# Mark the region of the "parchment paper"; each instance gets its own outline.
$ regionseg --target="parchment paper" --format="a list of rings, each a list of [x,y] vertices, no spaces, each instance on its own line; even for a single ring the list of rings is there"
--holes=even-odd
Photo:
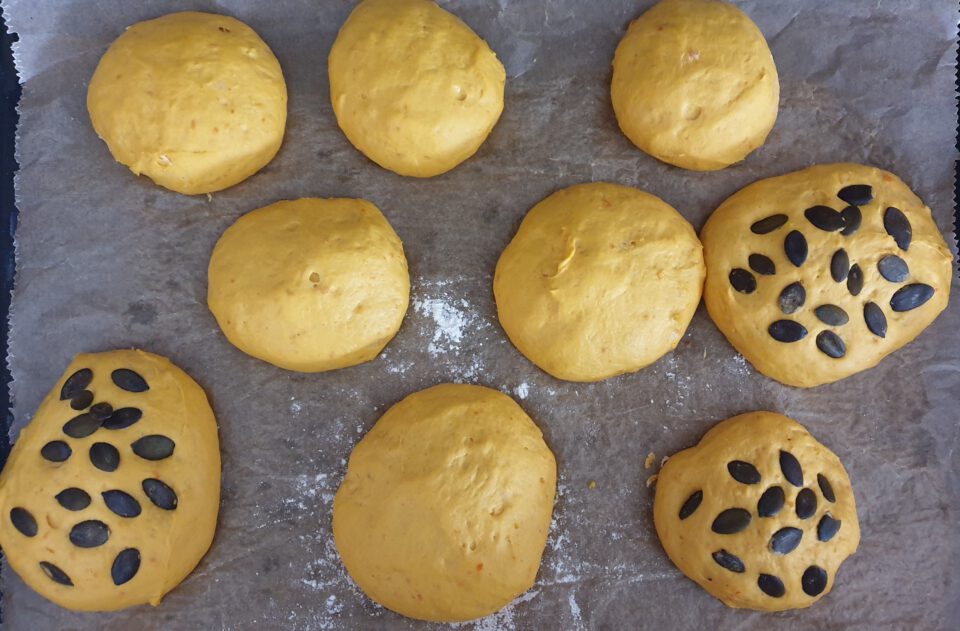
[[[447,380],[481,383],[513,394],[540,425],[558,458],[560,483],[554,523],[536,586],[510,607],[466,629],[742,629],[765,628],[956,629],[960,616],[959,456],[960,296],[918,340],[865,373],[811,391],[788,388],[759,375],[729,346],[701,308],[678,349],[644,371],[591,385],[560,382],[537,370],[508,343],[496,321],[491,285],[494,263],[529,208],[555,189],[588,180],[610,180],[644,188],[671,203],[698,228],[723,199],[750,182],[820,162],[857,160],[897,172],[930,204],[950,242],[955,129],[954,68],[958,10],[954,0],[749,0],[738,2],[768,37],[779,69],[782,91],[780,117],[765,146],[744,163],[717,173],[694,173],[666,166],[636,150],[617,128],[608,97],[611,56],[628,23],[652,4],[649,0],[451,0],[443,3],[489,41],[508,69],[506,110],[477,156],[444,176],[426,180],[399,177],[374,165],[352,148],[337,128],[329,102],[325,57],[353,2],[304,0],[150,0],[2,0],[3,7],[20,40],[15,55],[24,85],[19,146],[17,275],[10,352],[17,434],[75,353],[138,346],[170,357],[206,387],[219,419],[224,467],[220,521],[214,545],[195,572],[157,608],[142,607],[113,614],[72,614],[40,598],[4,566],[5,618],[9,629],[427,629],[374,605],[347,578],[330,539],[330,506],[351,449],[385,409],[410,392]],[[663,554],[653,528],[645,456],[660,458],[695,443],[714,422],[754,408],[778,410],[800,421],[844,460],[854,483],[863,533],[860,551],[843,565],[835,590],[811,609],[770,615],[727,609],[677,571]],[[380,358],[364,365],[318,376],[286,372],[244,355],[227,343],[205,305],[207,261],[216,239],[239,215],[276,200],[305,196],[367,197],[383,210],[405,243],[413,280],[412,306],[400,333]],[[89,125],[85,104],[86,84],[105,48],[131,23],[185,8],[228,13],[250,24],[269,43],[283,65],[290,92],[289,122],[282,152],[261,174],[210,199],[169,193],[114,162]]]

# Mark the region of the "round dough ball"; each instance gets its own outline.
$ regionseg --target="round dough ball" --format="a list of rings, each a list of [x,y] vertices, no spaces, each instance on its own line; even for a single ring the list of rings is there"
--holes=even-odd
[[[228,340],[243,352],[285,369],[306,372],[320,372],[354,365],[374,359],[398,331],[408,307],[410,282],[402,243],[378,208],[366,200],[305,198],[291,201],[281,201],[246,214],[227,229],[215,246],[208,268],[208,305]]]
[[[147,603],[156,605],[192,571],[209,548],[214,535],[220,498],[220,459],[216,420],[203,391],[189,376],[165,358],[135,349],[78,355],[41,404],[29,425],[20,433],[0,478],[0,545],[16,573],[37,592],[61,606],[82,611],[109,611]]]
[[[335,497],[333,508],[333,533],[337,549],[350,576],[370,598],[382,605],[408,617],[433,621],[465,621],[496,612],[534,584],[549,530],[556,489],[556,462],[538,427],[510,397],[491,389],[471,385],[443,384],[412,394],[389,409],[353,450],[344,480]]]
[[[249,26],[229,16],[183,11],[132,25],[115,41],[101,59],[88,88],[87,105],[94,129],[107,144],[114,158],[138,175],[144,174],[163,187],[185,194],[201,194],[222,190],[243,181],[269,163],[279,150],[286,126],[287,92],[280,65],[268,46]]]
[[[836,455],[814,439],[801,424],[777,413],[760,411],[736,416],[713,427],[696,446],[670,457],[658,475],[654,508],[655,529],[669,557],[683,573],[730,607],[772,611],[808,607],[829,592],[842,562],[856,551],[860,537],[855,501],[849,477]]]
[[[710,316],[734,347],[762,373],[787,385],[809,387],[836,381],[870,367],[920,334],[948,304],[953,258],[927,207],[895,174],[858,164],[832,164],[817,166],[750,184],[724,202],[707,221],[701,233],[707,265],[705,300]]]
[[[372,161],[403,176],[430,177],[444,173],[475,154],[501,116],[504,100],[505,70],[490,47],[463,22],[429,0],[365,0],[356,7],[340,31],[329,55],[329,78],[332,105],[339,125],[351,143]]]
[[[615,52],[611,90],[612,102],[621,130],[638,148],[664,162],[687,169],[702,171],[718,170],[740,161],[763,144],[777,118],[779,98],[778,76],[772,55],[762,34],[754,23],[734,5],[716,0],[663,0],[631,24]]]
[[[700,243],[691,225],[673,208],[655,196],[630,187],[606,183],[591,183],[573,186],[550,195],[531,210],[499,260],[493,280],[499,320],[511,341],[527,358],[554,377],[572,381],[594,381],[643,368],[677,346],[699,303],[705,271]]]

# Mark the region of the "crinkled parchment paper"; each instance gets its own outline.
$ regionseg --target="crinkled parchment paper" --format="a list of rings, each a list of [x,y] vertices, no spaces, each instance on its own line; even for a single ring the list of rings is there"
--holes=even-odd
[[[506,108],[498,125],[475,157],[446,175],[428,180],[401,178],[368,162],[340,134],[330,107],[325,63],[332,41],[354,3],[340,0],[2,0],[11,25],[21,38],[15,55],[24,85],[19,146],[17,273],[10,353],[17,434],[75,353],[138,346],[170,357],[207,388],[220,423],[224,468],[220,523],[213,547],[193,574],[160,604],[106,615],[69,613],[40,598],[4,567],[5,617],[9,629],[426,629],[373,604],[348,579],[332,546],[330,506],[351,449],[386,408],[410,392],[447,380],[485,384],[514,395],[542,428],[559,461],[560,481],[554,523],[537,584],[510,607],[465,629],[799,628],[950,629],[960,621],[960,454],[960,296],[918,340],[867,372],[811,391],[788,388],[757,374],[726,342],[701,308],[678,349],[646,370],[593,385],[559,382],[538,371],[510,345],[497,324],[490,283],[496,260],[530,206],[555,189],[591,179],[640,186],[671,203],[698,228],[720,201],[752,181],[820,162],[859,161],[895,171],[929,204],[949,240],[955,148],[954,66],[958,11],[955,0],[742,0],[737,3],[757,22],[772,46],[782,85],[780,118],[766,144],[744,163],[717,173],[694,173],[666,166],[636,150],[618,130],[608,97],[611,56],[628,23],[651,4],[650,0],[453,0],[442,2],[488,40],[507,68]],[[844,460],[854,483],[863,531],[861,550],[843,566],[835,591],[809,610],[770,615],[727,609],[678,572],[663,554],[653,530],[647,453],[659,458],[694,443],[714,422],[753,408],[778,410],[800,421]],[[379,359],[361,366],[317,376],[286,372],[244,355],[228,344],[205,306],[207,261],[216,239],[239,215],[276,200],[305,196],[358,196],[381,207],[405,243],[413,280],[412,306],[400,333]],[[133,22],[186,8],[228,13],[250,24],[269,43],[283,65],[291,96],[285,145],[272,164],[248,181],[208,199],[169,193],[115,163],[89,124],[84,102],[88,80],[108,44]]]

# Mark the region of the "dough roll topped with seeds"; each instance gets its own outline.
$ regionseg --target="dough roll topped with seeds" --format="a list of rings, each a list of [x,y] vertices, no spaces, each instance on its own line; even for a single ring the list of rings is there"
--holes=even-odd
[[[178,12],[129,26],[101,58],[88,89],[87,106],[94,129],[107,144],[113,157],[137,175],[143,174],[167,189],[186,194],[210,193],[231,187],[257,172],[274,158],[282,143],[287,113],[287,93],[281,67],[269,47],[249,26],[229,16],[197,12]]]
[[[654,505],[655,526],[662,545],[672,561],[687,576],[730,607],[772,611],[808,607],[830,591],[842,562],[857,550],[860,536],[856,507],[849,477],[836,455],[814,439],[802,425],[778,413],[758,411],[731,418],[711,428],[697,445],[671,456],[659,474]]]
[[[502,608],[534,584],[547,538],[556,490],[556,461],[536,424],[512,398],[490,388],[459,384],[442,384],[409,395],[386,412],[353,450],[345,477],[334,499],[332,525],[336,547],[349,574],[367,595],[381,605],[409,617],[432,621],[465,621],[488,615]]]
[[[203,390],[189,376],[166,359],[137,349],[77,355],[17,440],[0,478],[0,544],[16,573],[37,592],[61,606],[76,610],[107,611],[148,603],[155,605],[191,572],[209,548],[213,538],[219,506],[220,458],[216,421]]]
[[[733,346],[762,373],[788,385],[807,387],[833,382],[870,367],[918,336],[947,306],[953,258],[927,206],[894,174],[858,164],[832,164],[816,166],[749,185],[725,201],[707,221],[701,233],[707,270],[704,298],[711,317]]]

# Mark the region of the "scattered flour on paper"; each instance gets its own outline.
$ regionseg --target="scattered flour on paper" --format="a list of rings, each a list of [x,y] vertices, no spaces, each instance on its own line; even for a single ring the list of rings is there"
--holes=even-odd
[[[529,393],[529,385],[525,382],[517,386],[514,390],[517,397],[521,399],[526,399]]]

